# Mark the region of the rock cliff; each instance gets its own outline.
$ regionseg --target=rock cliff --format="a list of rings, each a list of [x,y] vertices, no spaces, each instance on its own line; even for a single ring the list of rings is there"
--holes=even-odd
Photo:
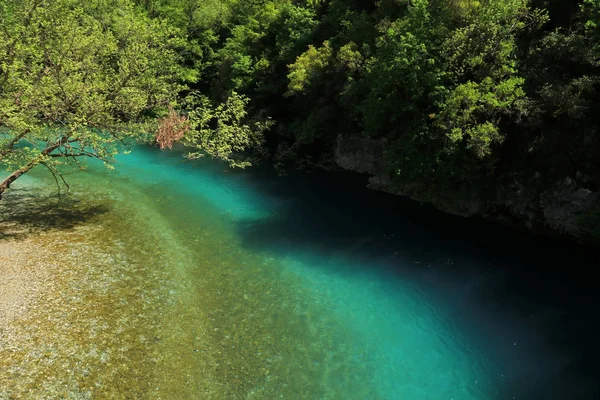
[[[400,185],[393,183],[385,157],[386,141],[352,137],[344,137],[340,135],[337,139],[335,150],[335,163],[343,169],[370,175],[368,188],[408,197],[414,200],[430,204],[442,211],[466,217],[479,215],[487,220],[540,233],[567,237],[580,242],[597,244],[598,239],[594,230],[600,230],[595,221],[600,220],[600,191],[593,190],[589,177],[579,172],[573,176],[564,176],[550,181],[542,179],[542,175],[538,170],[530,175],[522,173],[498,177],[494,188],[489,197],[484,198],[473,195],[464,195],[458,196],[454,193],[447,193],[417,182]],[[586,224],[587,220],[594,221]]]

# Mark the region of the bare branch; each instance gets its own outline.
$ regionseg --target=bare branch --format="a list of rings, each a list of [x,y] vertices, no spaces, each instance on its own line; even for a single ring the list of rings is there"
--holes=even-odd
[[[45,167],[52,173],[53,177],[55,180],[57,188],[57,189],[60,193],[60,185],[57,177],[53,170],[45,163],[43,163],[41,164]]]
[[[160,120],[158,130],[156,137],[156,141],[159,145],[161,149],[169,148],[170,149],[176,141],[181,140],[190,129],[190,124],[188,118],[177,113],[174,109],[170,108],[168,116]]]
[[[44,166],[51,172],[56,182],[59,191],[60,193],[60,185],[57,177],[59,177],[62,181],[64,185],[67,189],[67,193],[70,192],[70,186],[67,182],[62,173],[56,168],[46,163],[40,163]]]

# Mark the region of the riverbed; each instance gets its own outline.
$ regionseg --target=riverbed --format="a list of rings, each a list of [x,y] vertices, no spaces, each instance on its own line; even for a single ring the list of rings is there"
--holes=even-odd
[[[586,268],[597,268],[599,259],[593,250],[513,231],[479,221],[444,215],[426,206],[364,188],[363,178],[350,174],[296,174],[278,178],[267,165],[240,171],[209,160],[185,161],[181,148],[168,152],[143,147],[119,157],[114,172],[92,162],[87,170],[69,175],[71,194],[58,194],[54,178],[39,170],[16,182],[0,206],[0,398],[291,399],[388,399],[392,400],[595,399],[600,396],[597,338],[600,332],[594,305],[600,302],[595,274],[586,275]]]

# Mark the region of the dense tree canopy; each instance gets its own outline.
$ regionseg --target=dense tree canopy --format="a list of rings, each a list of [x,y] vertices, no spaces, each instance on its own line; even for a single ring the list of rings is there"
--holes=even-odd
[[[177,2],[164,0],[151,6],[156,14],[172,19],[188,33],[188,42],[197,44],[201,79],[196,86],[216,102],[224,101],[233,90],[249,98],[249,115],[269,115],[277,122],[273,133],[268,135],[268,144],[279,166],[294,168],[330,165],[336,136],[340,134],[385,139],[389,144],[387,157],[392,174],[400,181],[422,181],[441,186],[482,191],[510,159],[545,171],[565,164],[573,175],[579,167],[571,157],[546,158],[557,150],[586,153],[586,171],[598,171],[591,148],[597,149],[595,106],[599,55],[599,3],[595,0],[577,2],[513,0],[384,0],[377,2],[280,0],[255,2],[221,1],[221,18],[209,13],[213,5],[196,5],[193,12],[212,17],[183,23],[167,5],[177,8]],[[584,151],[586,139],[591,147]]]
[[[338,0],[107,0],[103,1],[59,0],[0,0],[0,155],[2,163],[17,171],[41,163],[52,169],[83,154],[110,160],[120,139],[153,131],[170,109],[185,116],[185,143],[192,148],[190,156],[212,155],[237,166],[246,166],[259,155],[270,155],[279,169],[331,167],[338,134],[386,141],[385,161],[396,182],[418,182],[459,192],[486,193],[498,178],[508,174],[541,171],[548,182],[562,175],[586,176],[588,187],[599,187],[600,154],[598,89],[600,73],[600,2],[596,0],[391,0],[370,1]]]
[[[109,163],[118,150],[118,145],[127,138],[141,134],[151,129],[153,114],[159,113],[172,103],[186,75],[185,70],[178,61],[179,57],[176,49],[182,45],[176,31],[165,23],[147,18],[126,1],[33,0],[25,1],[3,0],[0,5],[0,125],[2,132],[0,139],[0,162],[16,171],[0,185],[0,194],[19,176],[40,163],[55,172],[61,163],[70,162],[77,163],[79,158],[91,156]]]
[[[169,110],[183,103],[180,98],[188,83],[197,81],[198,70],[187,64],[194,58],[194,44],[187,41],[181,28],[165,19],[154,18],[144,9],[127,0],[29,0],[25,1],[1,0],[0,5],[0,158],[2,165],[12,173],[0,182],[0,197],[13,181],[37,165],[42,165],[61,178],[61,165],[70,163],[83,168],[82,160],[88,157],[97,158],[109,164],[129,139],[144,139],[157,130],[157,126]],[[245,134],[249,128],[242,124],[243,116],[221,122],[218,114],[207,119],[217,119],[219,139],[204,140],[204,130],[188,130],[193,140],[198,137],[198,148],[205,146],[209,153],[234,163],[231,151],[219,155],[218,150],[232,146],[232,150],[246,150],[243,146],[262,142],[244,140],[237,136],[230,144],[231,132],[225,131],[224,126]],[[244,113],[245,102],[233,97],[215,110],[230,118],[230,113]],[[193,127],[202,126],[207,118],[207,108],[199,121],[192,120]],[[181,1],[181,6],[190,4]]]

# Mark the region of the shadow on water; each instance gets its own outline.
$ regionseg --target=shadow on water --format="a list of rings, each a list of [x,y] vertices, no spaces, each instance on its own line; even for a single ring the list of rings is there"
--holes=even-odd
[[[451,216],[409,200],[364,189],[366,180],[353,174],[326,175],[318,174],[279,178],[261,172],[252,182],[265,195],[279,200],[280,207],[274,215],[262,220],[245,220],[238,222],[237,229],[243,245],[255,249],[277,253],[317,253],[329,258],[339,256],[353,262],[327,264],[326,268],[338,268],[349,274],[368,268],[421,282],[442,301],[451,300],[457,310],[456,316],[462,326],[477,325],[471,329],[500,357],[513,357],[506,364],[513,376],[510,392],[523,399],[555,399],[576,398],[584,400],[600,398],[600,367],[597,361],[600,356],[600,325],[594,305],[600,303],[597,274],[593,273],[600,263],[600,254],[597,250],[551,238],[532,235],[480,220]],[[524,354],[516,354],[518,341],[522,338]]]
[[[11,238],[19,239],[33,233],[38,233],[50,230],[67,230],[83,224],[110,210],[108,205],[84,201],[75,197],[60,194],[55,192],[43,191],[38,188],[21,188],[11,190],[0,202],[0,240]]]
[[[413,258],[432,263],[467,258],[474,262],[498,263],[503,262],[514,269],[545,272],[545,279],[551,278],[563,282],[565,275],[577,279],[582,269],[564,268],[565,265],[593,265],[600,262],[600,254],[598,250],[553,238],[534,235],[474,218],[464,218],[440,212],[429,206],[404,198],[366,189],[366,178],[351,173],[298,175],[284,178],[275,177],[263,171],[249,178],[256,189],[268,197],[277,199],[278,209],[270,218],[258,220],[243,220],[238,222],[238,233],[248,247],[285,252],[290,248],[305,247],[313,251],[321,248],[329,253],[337,251],[368,260],[390,258],[398,253],[403,254],[405,259]],[[460,266],[451,263],[445,272],[461,274]]]

